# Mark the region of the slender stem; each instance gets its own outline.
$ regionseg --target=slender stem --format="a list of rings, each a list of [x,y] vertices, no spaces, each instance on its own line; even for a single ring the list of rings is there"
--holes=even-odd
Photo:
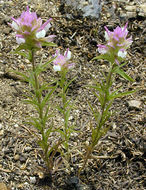
[[[65,85],[66,79],[66,71],[62,71],[61,76],[61,81],[62,93],[62,97],[63,111],[64,125],[64,130],[63,128],[65,135],[65,139],[64,139],[67,145],[66,147],[67,155],[67,159],[69,162],[69,154],[68,139],[68,124],[66,116],[66,110],[67,112],[66,107],[66,105],[65,105],[67,101],[66,96],[67,95],[66,92],[66,83]]]
[[[105,111],[106,105],[108,101],[107,102],[107,97],[109,93],[110,84],[112,76],[113,69],[114,65],[113,64],[109,72],[106,80],[106,84],[104,96],[104,100],[101,110],[101,115],[98,125],[98,129],[96,133],[95,140],[96,141],[92,142],[92,146],[93,150],[96,145],[100,137],[97,139],[99,132],[102,126],[102,122],[104,113]]]
[[[80,169],[79,172],[79,176],[81,171],[84,168],[87,163],[91,153],[93,152],[94,148],[98,142],[99,138],[100,140],[99,132],[102,126],[102,122],[104,113],[105,111],[106,105],[108,101],[107,102],[107,97],[109,93],[110,84],[112,76],[113,70],[114,65],[113,64],[110,70],[106,79],[106,83],[104,95],[104,100],[101,110],[101,116],[99,121],[97,125],[97,129],[96,134],[94,138],[94,140],[88,148],[88,150],[87,150],[83,165]]]
[[[35,85],[36,95],[39,105],[39,116],[42,121],[43,117],[43,113],[42,109],[40,105],[41,105],[41,97],[39,92],[38,94],[39,89],[39,85],[40,87],[38,80],[35,70],[36,70],[35,62],[34,55],[35,51],[33,49],[32,52],[32,60],[33,72],[35,81]]]
[[[85,160],[84,158],[83,166],[79,169],[78,173],[78,177],[80,177],[81,170],[82,171],[85,167],[86,165],[90,155],[92,152],[92,148],[90,147],[88,147],[88,149],[86,153]]]
[[[31,62],[32,62],[33,71],[35,86],[34,85],[35,90],[35,94],[38,102],[39,114],[40,122],[41,130],[42,140],[44,144],[45,148],[44,146],[44,158],[50,173],[50,164],[49,159],[47,154],[48,150],[48,144],[46,143],[45,134],[45,125],[43,121],[43,109],[41,105],[41,95],[39,91],[40,90],[40,86],[36,72],[35,58],[34,57],[35,52],[36,51],[32,50],[32,58]]]

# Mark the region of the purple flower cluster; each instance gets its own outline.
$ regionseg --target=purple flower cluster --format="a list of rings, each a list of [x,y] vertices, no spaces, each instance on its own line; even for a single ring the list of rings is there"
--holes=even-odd
[[[132,37],[126,39],[128,32],[127,27],[128,23],[122,28],[118,26],[113,32],[109,31],[107,27],[105,25],[105,38],[107,41],[107,45],[103,45],[99,44],[98,47],[98,49],[99,53],[104,54],[109,54],[114,55],[115,59],[115,60],[119,65],[118,58],[118,57],[123,58],[125,58],[127,53],[127,48],[131,45],[132,41]]]
[[[69,63],[69,61],[71,58],[71,51],[68,50],[70,49],[67,49],[64,54],[65,55],[60,54],[60,50],[56,50],[56,54],[53,56],[56,57],[54,61],[53,62],[54,66],[53,67],[55,71],[62,71],[64,69],[68,69],[66,70],[73,68],[75,64],[73,63]]]
[[[51,20],[52,19],[47,20],[44,24],[42,24],[42,20],[41,18],[37,18],[37,16],[35,12],[31,12],[29,11],[29,7],[27,7],[27,11],[26,12],[24,11],[18,19],[16,19],[12,17],[13,22],[9,25],[16,31],[16,40],[18,44],[26,43],[29,47],[35,48],[33,47],[41,48],[43,42],[50,42],[54,40],[55,35],[51,35],[47,37],[44,37],[51,26],[50,22]]]

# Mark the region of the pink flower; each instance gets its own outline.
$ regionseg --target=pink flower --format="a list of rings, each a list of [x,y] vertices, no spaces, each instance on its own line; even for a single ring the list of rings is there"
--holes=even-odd
[[[98,49],[99,53],[104,54],[108,53],[109,54],[113,55],[115,58],[119,57],[124,58],[126,57],[127,51],[126,51],[132,43],[132,37],[127,38],[128,32],[127,27],[128,23],[122,28],[118,26],[115,28],[113,32],[108,30],[108,29],[105,25],[105,38],[107,41],[107,45],[98,45]]]
[[[104,54],[108,52],[108,47],[104,45],[99,45],[101,44],[97,45],[98,47],[98,49],[99,53]]]
[[[23,43],[27,44],[30,48],[35,48],[33,47],[41,48],[43,42],[50,42],[54,40],[55,35],[51,35],[47,37],[45,37],[47,32],[51,26],[50,22],[51,20],[52,19],[47,20],[44,24],[42,24],[42,20],[41,18],[37,18],[37,16],[35,12],[31,12],[30,13],[29,8],[27,5],[27,9],[26,13],[25,10],[18,19],[16,19],[12,17],[12,24],[8,24],[16,31],[16,40],[18,44],[22,44]]]
[[[119,27],[119,26],[115,28],[113,32],[109,31],[107,27],[105,25],[105,37],[108,42],[110,46],[116,49],[118,47],[125,49],[126,49],[131,45],[132,41],[132,37],[126,39],[128,32],[127,27],[128,23],[127,22],[125,26],[124,27],[124,28]]]
[[[53,56],[56,57],[54,61],[53,62],[54,66],[53,67],[55,71],[61,71],[63,69],[68,69],[66,70],[73,68],[75,64],[73,63],[69,63],[69,61],[71,58],[71,50],[70,52],[68,48],[67,51],[65,51],[64,55],[60,54],[60,50],[56,50],[56,54]]]

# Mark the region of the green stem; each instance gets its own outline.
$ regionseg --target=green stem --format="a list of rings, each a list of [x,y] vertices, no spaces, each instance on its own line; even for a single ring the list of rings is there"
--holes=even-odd
[[[66,117],[66,105],[65,105],[67,101],[66,96],[67,95],[66,92],[66,83],[65,85],[66,79],[66,71],[62,71],[61,74],[61,81],[62,95],[63,112],[64,124],[64,130],[63,128],[65,135],[65,139],[64,139],[67,145],[66,149],[67,153],[67,159],[69,162],[69,154],[68,139],[68,123]]]
[[[98,125],[98,130],[97,130],[94,142],[92,142],[92,148],[93,150],[96,145],[100,137],[98,138],[97,138],[99,134],[99,132],[102,127],[102,123],[105,110],[106,106],[106,105],[108,102],[107,98],[109,93],[110,84],[112,76],[113,70],[114,65],[113,64],[110,70],[106,79],[106,84],[104,96],[104,100],[101,111],[101,115]]]
[[[94,138],[94,140],[88,148],[87,152],[86,153],[83,165],[80,169],[79,172],[79,176],[81,171],[84,167],[85,168],[86,165],[90,156],[92,153],[95,147],[98,142],[98,141],[100,138],[99,134],[100,130],[102,127],[102,123],[105,110],[106,106],[106,105],[108,102],[107,98],[109,93],[110,85],[111,80],[114,66],[114,64],[112,64],[112,66],[110,70],[106,79],[106,85],[105,89],[106,89],[104,93],[104,100],[101,110],[101,116],[99,121],[97,125],[98,125],[97,128],[96,134]]]
[[[46,148],[42,151],[44,151],[44,158],[46,163],[49,170],[50,173],[50,166],[49,159],[47,154],[48,150],[48,144],[46,143],[45,134],[45,125],[43,121],[43,109],[41,105],[41,98],[42,94],[41,96],[39,89],[40,91],[40,86],[36,72],[36,68],[34,54],[35,56],[35,50],[33,50],[31,51],[32,55],[32,58],[31,63],[32,61],[33,72],[35,85],[34,89],[35,87],[35,94],[38,102],[39,114],[40,122],[41,130],[42,140],[44,144],[44,148]]]

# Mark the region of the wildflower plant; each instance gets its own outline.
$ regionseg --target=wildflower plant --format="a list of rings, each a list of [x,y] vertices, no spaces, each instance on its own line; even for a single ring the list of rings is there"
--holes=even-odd
[[[26,73],[21,73],[16,71],[16,74],[21,75],[25,81],[29,83],[32,89],[29,93],[25,102],[32,105],[37,112],[37,117],[31,117],[29,122],[26,122],[36,128],[38,132],[37,139],[38,144],[42,148],[43,152],[42,158],[43,158],[47,166],[48,174],[52,175],[51,174],[53,167],[53,162],[54,156],[57,151],[61,141],[54,143],[49,143],[48,139],[52,134],[53,132],[57,132],[58,129],[55,129],[51,123],[48,127],[48,119],[52,117],[52,112],[50,112],[50,107],[51,105],[50,100],[52,95],[56,88],[56,86],[52,86],[46,82],[40,83],[39,78],[42,72],[46,70],[49,63],[51,63],[54,59],[54,58],[46,63],[42,64],[36,64],[35,59],[35,53],[43,47],[41,46],[57,46],[52,42],[55,35],[45,37],[46,33],[51,26],[50,23],[51,19],[47,20],[43,25],[42,23],[42,19],[37,17],[36,12],[31,12],[27,6],[27,12],[24,11],[18,19],[12,18],[12,24],[8,24],[16,31],[16,40],[19,45],[16,49],[14,53],[16,53],[27,58],[30,62],[32,66],[30,70],[26,71]]]
[[[68,99],[67,94],[68,96],[68,88],[71,83],[75,80],[75,77],[69,81],[68,82],[67,75],[68,71],[74,67],[75,63],[72,63],[71,60],[71,51],[68,49],[67,49],[64,54],[60,54],[60,50],[57,50],[54,56],[55,58],[53,62],[53,67],[54,71],[59,73],[59,77],[58,84],[61,90],[60,94],[58,95],[62,98],[61,105],[57,106],[57,108],[62,115],[63,117],[63,123],[64,121],[63,127],[59,131],[61,135],[64,147],[63,148],[65,149],[66,153],[64,155],[67,161],[68,162],[69,162],[70,156],[69,147],[69,143],[70,137],[72,132],[74,132],[74,125],[70,125],[69,122],[69,120],[70,114],[74,106],[74,103],[71,103],[72,99],[73,98]]]
[[[122,68],[126,63],[119,64],[124,61],[126,57],[127,51],[132,42],[132,38],[127,38],[128,31],[127,28],[127,22],[124,28],[119,27],[119,26],[114,29],[114,31],[109,31],[107,27],[105,27],[105,39],[107,40],[107,44],[105,45],[98,45],[98,52],[102,55],[96,56],[98,57],[93,58],[93,60],[100,59],[105,60],[109,62],[109,69],[106,76],[105,72],[104,74],[104,78],[100,83],[96,81],[95,80],[95,85],[91,86],[87,86],[93,90],[93,95],[97,98],[100,103],[100,110],[98,109],[93,105],[89,104],[91,110],[95,119],[96,123],[95,127],[91,126],[92,133],[91,138],[91,142],[90,140],[89,145],[86,146],[86,152],[84,158],[83,166],[79,169],[79,175],[81,171],[84,168],[87,163],[88,159],[92,157],[92,153],[96,147],[100,138],[104,135],[106,134],[109,129],[109,127],[107,127],[106,123],[112,114],[112,112],[110,109],[114,100],[114,99],[131,94],[136,91],[134,91],[118,92],[122,89],[120,88],[119,88],[114,91],[112,90],[112,86],[114,82],[116,74],[120,75],[120,76],[129,81],[132,82],[134,81],[131,77],[126,74]]]
[[[64,155],[68,163],[69,163],[71,156],[69,142],[71,135],[74,131],[74,125],[70,125],[69,119],[74,106],[74,101],[70,98],[68,96],[69,85],[75,80],[75,76],[69,81],[67,75],[69,71],[76,64],[71,61],[71,52],[68,48],[63,55],[58,49],[52,59],[43,64],[41,60],[40,64],[36,64],[35,57],[35,53],[40,50],[44,46],[50,46],[54,47],[57,45],[52,42],[56,35],[45,36],[51,26],[50,19],[43,23],[42,19],[37,17],[36,12],[31,12],[27,6],[27,10],[22,13],[20,17],[16,19],[12,17],[12,23],[8,23],[16,31],[16,40],[19,45],[14,52],[24,57],[30,61],[32,68],[25,73],[15,72],[22,77],[24,81],[27,81],[30,85],[31,89],[28,96],[26,96],[25,102],[32,105],[38,114],[30,118],[30,119],[27,123],[33,126],[37,129],[37,141],[43,152],[42,157],[46,164],[48,174],[51,176],[54,165],[54,157],[57,151]],[[100,104],[100,110],[90,103],[89,104],[97,125],[91,127],[91,138],[89,143],[86,147],[86,152],[84,158],[82,167],[79,170],[79,174],[85,167],[89,159],[92,158],[92,154],[96,147],[100,138],[108,132],[109,128],[106,123],[112,114],[111,107],[114,100],[123,96],[129,95],[136,91],[133,91],[120,92],[121,88],[114,90],[112,89],[116,74],[131,82],[135,81],[122,69],[126,62],[123,63],[127,54],[127,50],[132,43],[132,37],[127,38],[128,32],[127,27],[128,23],[122,28],[118,26],[114,31],[109,31],[107,27],[105,27],[105,38],[107,42],[105,45],[98,44],[98,52],[101,54],[92,60],[101,59],[109,62],[109,67],[108,72],[103,73],[103,79],[99,82],[95,81],[95,85],[88,86],[92,91],[93,95],[97,98]],[[52,111],[51,99],[57,87],[59,87],[59,97],[61,97],[61,103],[57,107],[58,111],[62,114],[63,120],[63,125],[56,128],[54,127],[53,123],[47,121],[51,121]],[[46,82],[40,82],[39,78],[43,71],[46,71],[49,63],[53,63],[53,68],[55,72],[58,72],[59,78],[54,86]],[[60,134],[61,138],[56,142],[49,142],[49,139],[54,132]],[[65,150],[64,152],[58,149],[62,145]]]

